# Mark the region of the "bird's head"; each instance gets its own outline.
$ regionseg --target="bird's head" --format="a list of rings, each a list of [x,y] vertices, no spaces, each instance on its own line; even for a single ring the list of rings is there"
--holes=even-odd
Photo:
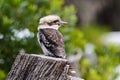
[[[59,16],[55,15],[50,15],[46,16],[40,19],[39,23],[38,30],[41,29],[46,28],[50,28],[58,30],[58,28],[62,25],[67,24],[67,22],[62,21]]]

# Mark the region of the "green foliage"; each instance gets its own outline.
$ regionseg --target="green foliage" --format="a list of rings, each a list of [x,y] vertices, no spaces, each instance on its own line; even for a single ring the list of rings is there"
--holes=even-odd
[[[68,22],[69,24],[66,26],[60,29],[60,30],[64,35],[65,45],[66,51],[68,56],[75,53],[77,50],[82,49],[84,53],[85,49],[85,44],[90,43],[94,44],[95,48],[95,54],[96,52],[98,62],[96,64],[92,65],[91,66],[90,61],[84,58],[80,61],[80,67],[81,76],[86,80],[114,80],[116,76],[115,72],[114,71],[115,67],[119,65],[120,61],[120,52],[119,47],[116,47],[112,45],[110,46],[106,46],[101,43],[99,39],[100,36],[106,32],[108,32],[108,30],[106,29],[93,27],[85,28],[79,29],[81,28],[76,27],[77,18],[75,9],[73,5],[63,7],[64,0],[58,0],[60,1],[54,0],[6,0],[0,0],[0,80],[4,80],[11,67],[16,56],[19,52],[24,50],[27,53],[34,53],[38,54],[42,53],[41,49],[38,44],[36,36],[38,23],[39,22],[39,18],[50,14],[56,14],[60,16],[63,20]],[[24,30],[30,31],[30,35],[20,38],[21,36],[16,34],[20,33],[18,32],[24,33]]]
[[[96,50],[97,58],[98,62],[94,65],[90,65],[90,62],[88,60],[84,59],[82,59],[80,65],[81,63],[81,68],[82,76],[84,76],[84,79],[89,80],[115,80],[114,76],[115,77],[116,76],[115,69],[118,65],[119,67],[120,59],[120,52],[119,47],[112,46],[113,49],[112,50],[110,45],[109,47],[103,46],[96,46],[95,52]]]
[[[0,70],[0,80],[4,80],[6,76],[5,72],[2,70]]]
[[[81,48],[83,50],[84,50],[84,46],[86,43],[86,39],[84,38],[84,34],[80,31],[79,30],[74,28],[70,28],[70,26],[69,26],[65,28],[64,27],[63,34],[65,34],[64,38],[65,42],[66,51],[68,54],[69,55],[76,53],[76,51],[77,51]],[[69,28],[69,29],[68,30],[68,28]]]
[[[9,71],[14,60],[16,56],[19,52],[19,51],[24,49],[27,53],[42,53],[37,41],[36,36],[38,22],[40,17],[45,15],[47,14],[45,14],[47,10],[46,10],[50,5],[49,6],[49,1],[45,0],[16,0],[18,1],[14,0],[10,1],[11,0],[0,0],[0,37],[1,35],[0,42],[0,69],[3,70],[5,75],[0,77],[0,80],[2,80],[6,75]],[[17,30],[18,32],[28,28],[32,33],[33,31],[34,35],[22,38],[17,38],[21,36],[19,35],[15,36],[14,31]],[[1,75],[3,75],[2,71],[0,74]]]

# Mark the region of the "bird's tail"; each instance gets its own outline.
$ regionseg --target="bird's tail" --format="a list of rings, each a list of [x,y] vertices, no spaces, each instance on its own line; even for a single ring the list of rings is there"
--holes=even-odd
[[[66,64],[69,66],[68,71],[68,75],[75,75],[76,73],[76,72],[73,67],[71,63],[69,62]]]

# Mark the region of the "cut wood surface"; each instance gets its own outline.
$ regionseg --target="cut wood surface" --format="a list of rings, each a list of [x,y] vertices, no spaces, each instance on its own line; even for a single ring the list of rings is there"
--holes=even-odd
[[[69,66],[67,65],[67,61],[66,59],[56,58],[46,56],[42,55],[28,54],[20,54],[15,58],[17,59],[13,62],[15,63],[13,64],[11,69],[10,72],[9,72],[6,80],[76,80],[71,78],[73,77],[67,75],[68,70]],[[82,79],[78,79],[77,78],[75,79],[80,80]]]

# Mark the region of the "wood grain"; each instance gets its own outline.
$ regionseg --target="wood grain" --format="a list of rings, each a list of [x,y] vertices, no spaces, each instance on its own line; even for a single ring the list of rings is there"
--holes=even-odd
[[[29,54],[19,54],[16,58],[9,73],[8,74],[7,79],[5,80],[76,80],[74,79],[73,79],[67,75],[68,70],[69,66],[67,65],[67,61],[66,59],[56,58],[45,56],[41,55]]]

